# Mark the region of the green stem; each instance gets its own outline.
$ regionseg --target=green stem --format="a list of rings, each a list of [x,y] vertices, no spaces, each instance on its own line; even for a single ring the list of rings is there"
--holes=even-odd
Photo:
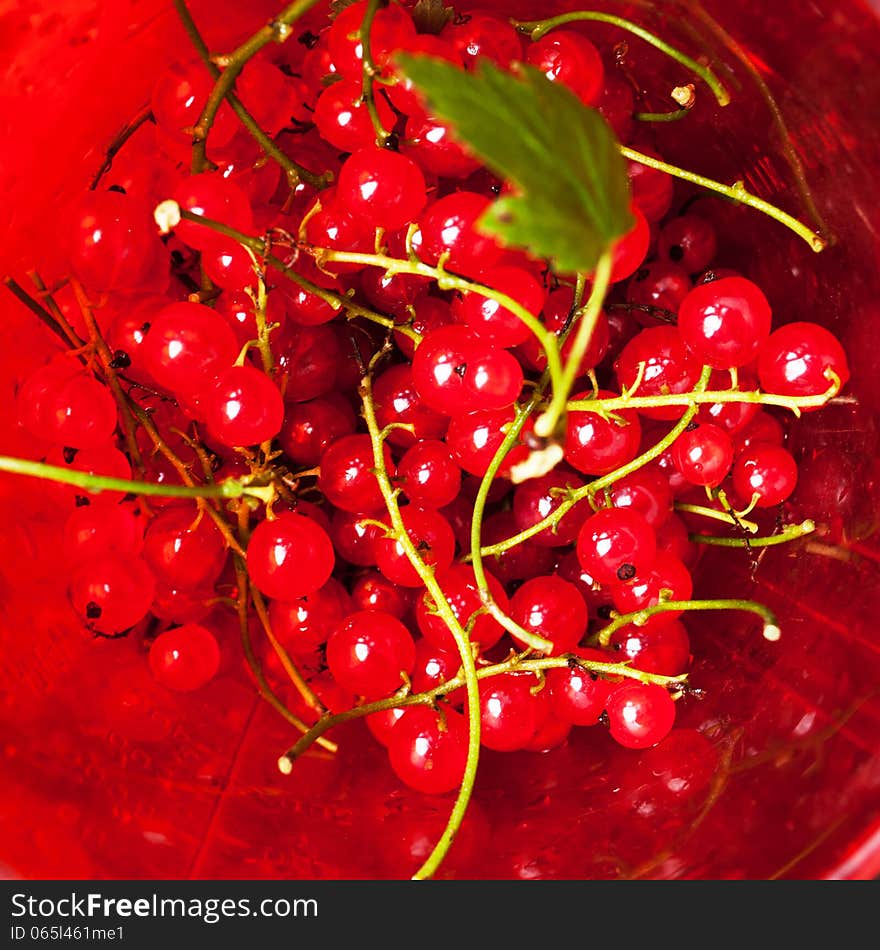
[[[437,612],[447,625],[456,643],[462,664],[462,673],[467,693],[468,749],[463,778],[446,827],[431,853],[414,875],[415,880],[430,878],[437,870],[451,846],[464,818],[473,789],[480,755],[480,707],[476,669],[470,641],[434,576],[433,570],[425,564],[406,530],[397,500],[397,494],[389,479],[385,466],[383,441],[376,417],[369,374],[365,375],[360,386],[365,420],[370,435],[374,458],[375,472],[397,540],[436,606]]]
[[[464,677],[460,674],[428,691],[417,694],[399,693],[387,698],[364,704],[342,712],[325,716],[279,758],[279,769],[285,774],[290,774],[294,763],[318,738],[337,725],[379,712],[419,705],[434,707],[439,700],[466,685]],[[570,668],[575,665],[588,672],[606,676],[620,676],[634,679],[638,681],[670,688],[685,681],[688,674],[676,676],[663,676],[634,669],[625,663],[606,663],[583,659],[570,653],[561,656],[523,659],[521,655],[517,655],[508,660],[477,670],[477,679],[481,680],[510,672],[529,672],[540,673],[550,669]]]
[[[670,432],[649,449],[613,472],[570,492],[566,498],[550,515],[521,532],[493,545],[482,548],[480,554],[484,556],[501,554],[548,528],[552,529],[577,503],[585,498],[592,498],[600,491],[622,478],[643,467],[663,453],[687,427],[697,412],[697,404],[691,404]],[[700,379],[690,395],[695,395],[705,389],[712,372],[710,367],[704,367]]]
[[[754,538],[735,538],[712,536],[697,534],[690,534],[689,537],[692,542],[716,546],[757,548],[772,546],[785,543],[810,534],[816,531],[816,523],[808,519],[800,523],[786,526],[777,534],[769,536]],[[744,524],[740,519],[739,524]]]
[[[631,33],[657,49],[703,80],[712,91],[719,105],[726,106],[730,101],[729,93],[710,68],[701,64],[642,27],[626,19],[617,16],[595,11],[576,11],[545,19],[532,21],[511,21],[519,32],[527,33],[534,42],[556,27],[577,21],[594,21],[612,25]]]
[[[417,344],[421,341],[421,335],[409,326],[397,323],[392,319],[363,307],[346,296],[319,286],[301,275],[279,258],[271,254],[266,254],[266,241],[262,238],[253,237],[207,217],[194,214],[180,207],[179,212],[181,219],[201,224],[236,241],[255,253],[268,265],[283,274],[299,286],[333,306],[345,311],[353,317],[361,317],[386,328],[407,336]]]
[[[191,498],[237,498],[245,496],[265,499],[267,488],[246,485],[239,481],[230,479],[218,484],[194,486],[158,484],[98,475],[86,472],[15,457],[0,456],[0,471],[60,482],[83,488],[90,492],[115,491],[149,496]]]
[[[730,186],[667,163],[623,145],[618,148],[622,155],[628,159],[671,175],[722,195],[735,201],[749,206],[764,213],[787,227],[804,240],[817,253],[825,249],[827,243],[822,237],[795,218],[779,208],[747,191],[742,181],[738,181]]]
[[[244,57],[235,74],[231,77],[208,117],[208,102],[196,128],[193,159],[193,173],[199,173],[207,167],[207,138],[223,98],[225,97],[233,111],[261,148],[284,170],[291,188],[303,181],[315,187],[323,187],[327,182],[324,176],[315,175],[290,159],[264,131],[231,89],[232,83],[247,61],[263,46],[262,45]],[[229,70],[222,72],[213,62],[209,51],[186,5],[185,0],[173,0],[177,13],[199,56],[215,80],[214,94]],[[304,12],[318,0],[313,0],[297,16]],[[279,38],[276,34],[266,42]],[[240,53],[241,47],[230,59]]]
[[[495,601],[489,588],[484,568],[481,547],[481,535],[483,516],[489,493],[501,464],[517,440],[538,399],[537,394],[526,406],[520,408],[482,478],[474,504],[471,522],[471,553],[472,567],[481,601],[494,619],[518,640],[535,650],[542,652],[551,652],[553,643],[526,630],[506,614]]]
[[[691,110],[687,107],[667,112],[634,112],[633,117],[636,121],[664,123],[678,121],[688,115]]]
[[[382,124],[375,101],[374,88],[374,81],[377,71],[372,55],[371,46],[371,32],[373,21],[378,10],[383,4],[383,0],[368,0],[360,30],[360,39],[362,50],[362,100],[366,106],[375,132],[377,146],[384,147],[392,136]]]
[[[557,337],[546,328],[537,317],[532,314],[517,301],[499,290],[451,274],[441,266],[434,267],[418,261],[397,259],[386,255],[338,251],[307,246],[301,248],[313,255],[318,263],[343,262],[383,268],[390,275],[404,274],[428,277],[435,281],[441,290],[456,290],[488,297],[510,311],[528,327],[536,337],[544,350],[547,360],[547,366],[554,388],[561,385],[562,369]]]
[[[779,629],[775,614],[763,604],[755,601],[739,599],[708,599],[702,600],[665,601],[638,611],[616,617],[592,638],[602,646],[608,646],[614,633],[621,628],[628,625],[643,626],[653,616],[660,613],[674,611],[680,612],[700,610],[740,610],[754,613],[761,617],[764,622],[764,637],[769,640],[779,639]]]
[[[538,437],[547,438],[554,434],[558,423],[566,408],[566,404],[575,380],[580,371],[581,362],[593,335],[610,282],[613,256],[611,250],[606,250],[600,258],[596,269],[594,282],[586,305],[579,310],[579,321],[570,353],[557,386],[554,386],[552,399],[549,406],[535,421],[534,431]]]
[[[676,502],[674,506],[676,510],[690,513],[737,527],[752,533],[758,532],[759,527],[756,523],[734,516],[728,512],[703,506],[688,503]]]
[[[641,397],[628,395],[606,399],[569,401],[567,408],[571,411],[586,411],[608,413],[621,409],[660,408],[695,404],[748,403],[784,407],[799,416],[803,409],[815,409],[824,405],[840,391],[840,381],[830,370],[826,377],[830,379],[829,388],[822,394],[800,397],[783,396],[751,390],[730,390],[694,392]]]

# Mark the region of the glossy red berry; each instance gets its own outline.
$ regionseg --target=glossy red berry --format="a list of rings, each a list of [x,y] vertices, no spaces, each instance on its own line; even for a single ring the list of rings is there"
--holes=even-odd
[[[625,508],[608,508],[598,512],[584,522],[577,539],[577,556],[582,566],[598,583],[612,585],[624,583],[642,574],[653,565],[656,555],[656,541],[653,529],[644,516],[634,510]]]
[[[567,415],[565,445],[565,461],[584,474],[599,475],[610,473],[635,457],[638,451],[641,438],[641,427],[635,410],[615,410],[615,419],[604,418],[597,413],[583,410],[570,411]],[[573,394],[573,400],[586,400],[593,397],[592,390]],[[599,390],[598,398],[614,398],[618,395],[609,391]]]
[[[416,707],[407,710],[394,727],[388,742],[389,761],[394,772],[406,785],[422,793],[436,795],[446,793],[460,786],[463,776],[467,759],[468,737],[467,722],[464,716],[451,709],[444,709],[442,721],[439,713],[424,707]]]
[[[205,627],[195,623],[190,623],[161,633],[150,646],[149,663],[152,674],[160,684],[175,691],[186,692],[200,688],[213,679],[219,669],[221,656],[217,641],[213,633]]]
[[[542,725],[548,714],[547,694],[532,692],[539,684],[534,675],[526,673],[505,673],[482,680],[479,687],[480,705],[481,742],[485,747],[502,752],[524,748]]]
[[[315,520],[296,513],[284,513],[275,519],[260,522],[251,536],[247,550],[247,567],[251,580],[262,593],[269,597],[288,600],[309,595],[323,586],[331,575],[335,559],[333,546],[325,530]]]
[[[188,505],[184,507],[173,507],[155,516],[150,522],[144,537],[144,558],[157,580],[167,587],[182,589],[209,586],[218,578],[226,561],[227,545],[219,529],[207,514]]]
[[[253,366],[243,365],[228,368],[203,398],[205,420],[213,438],[228,447],[257,445],[273,439],[280,431],[284,418],[284,404],[278,388],[265,373]]]
[[[845,352],[837,339],[831,332],[817,324],[805,322],[796,322],[782,327],[772,333],[762,346],[759,354],[758,373],[762,389],[768,392],[787,396],[800,397],[818,396],[828,391],[832,380],[826,375],[826,371],[832,371],[838,377],[842,386],[849,380],[849,370]]]
[[[355,427],[354,413],[349,405],[343,400],[325,396],[308,402],[288,404],[278,439],[283,451],[297,466],[308,467],[317,465],[323,452],[336,440],[353,432]]]
[[[615,283],[626,279],[636,272],[646,258],[650,243],[650,229],[644,215],[637,205],[632,205],[630,210],[634,219],[634,223],[630,231],[617,240],[612,249],[612,259],[611,282]]]
[[[604,67],[598,50],[587,38],[571,30],[557,29],[531,44],[527,49],[526,62],[538,69],[550,80],[564,84],[586,105],[595,106],[601,96],[604,82]]]
[[[798,471],[796,462],[790,453],[782,447],[773,443],[752,442],[737,455],[732,472],[733,483],[737,496],[746,504],[750,503],[754,496],[757,496],[756,506],[762,508],[772,507],[786,501],[793,491],[797,483]]]
[[[485,650],[497,643],[505,631],[490,614],[483,612],[483,606],[472,568],[467,565],[454,565],[438,576],[437,580],[452,610],[462,627],[469,628],[469,638]],[[458,652],[455,640],[445,621],[437,614],[430,594],[426,592],[417,602],[416,619],[420,630],[425,638],[437,647],[454,654]],[[502,611],[508,611],[509,603],[503,588],[494,576],[487,571],[486,576],[488,588],[492,598]]]
[[[362,84],[360,79],[341,79],[324,89],[315,104],[314,121],[322,137],[334,147],[344,152],[353,152],[361,148],[368,147],[375,143],[375,132],[367,108],[362,99]],[[389,104],[380,93],[375,96],[375,102],[382,127],[389,132],[394,128],[395,116]]]
[[[327,46],[337,73],[349,79],[360,79],[363,73],[363,51],[360,32],[368,5],[365,0],[360,0],[341,10],[334,20],[327,34]],[[411,43],[416,36],[416,28],[410,15],[396,3],[390,3],[376,11],[370,27],[370,53],[374,64],[381,70],[387,63],[393,52]]]
[[[710,424],[698,424],[693,429],[689,428],[678,437],[672,447],[672,454],[676,466],[684,478],[692,484],[713,487],[720,485],[730,470],[734,457],[734,446],[731,437],[720,427]]]
[[[201,61],[194,59],[170,64],[160,73],[154,84],[151,99],[151,109],[157,124],[168,134],[175,137],[182,145],[189,146],[193,138],[192,129],[198,122],[205,104],[213,87],[213,80]],[[239,128],[238,121],[227,102],[222,102],[211,127],[211,145],[221,148],[229,144]]]
[[[382,228],[392,231],[402,228],[417,218],[426,203],[426,189],[424,175],[418,166],[407,156],[381,148],[372,147],[359,150],[349,157],[340,170],[337,188],[337,198],[352,214],[368,220],[373,228]]]
[[[72,566],[115,552],[124,555],[138,555],[143,548],[143,520],[129,504],[96,507],[90,505],[76,508],[66,519],[63,534],[63,548],[65,559]]]
[[[611,591],[615,607],[623,615],[658,605],[662,599],[673,601],[689,600],[693,592],[693,581],[690,573],[683,563],[673,556],[658,552],[651,567],[644,569],[630,581],[612,586]],[[674,620],[682,613],[678,610],[658,611],[649,618],[644,628],[658,628]],[[663,591],[667,592],[670,596],[660,597]]]
[[[465,179],[480,168],[479,162],[456,137],[452,128],[441,120],[418,110],[408,118],[404,132],[404,152],[409,156],[429,175],[457,180]]]
[[[113,552],[83,563],[71,577],[69,592],[71,605],[90,631],[109,636],[124,632],[146,616],[152,603],[155,591],[155,582],[152,574],[142,559]]]
[[[202,304],[183,302],[169,305],[160,311],[153,322],[143,345],[145,365],[153,379],[162,387],[176,393],[191,393],[206,389],[208,385],[234,362],[239,349],[234,333],[227,323],[212,309]]]
[[[715,229],[706,218],[695,215],[685,214],[668,222],[661,230],[658,242],[658,258],[679,266],[690,275],[704,270],[711,262],[715,255],[717,244]]]
[[[527,631],[550,641],[554,646],[549,652],[554,656],[572,651],[578,644],[586,632],[588,617],[587,606],[579,590],[574,584],[555,576],[539,576],[526,581],[511,598],[510,616]]]
[[[771,321],[771,309],[763,293],[756,285],[742,277],[730,277],[695,286],[680,304],[678,325],[680,334],[689,350],[703,363],[717,369],[729,369],[744,366],[753,360],[770,333]]]
[[[388,440],[392,445],[407,447],[423,439],[438,439],[445,435],[448,425],[447,415],[437,411],[423,400],[416,385],[414,372],[408,364],[399,364],[389,368],[376,377],[373,387],[373,396],[377,421],[381,428],[397,424],[413,426],[413,430],[395,428],[389,431]]]
[[[523,342],[531,335],[531,331],[521,318],[493,298],[473,292],[466,292],[453,304],[453,312],[457,320],[465,325],[479,338],[501,347],[511,347]],[[486,286],[495,289],[516,302],[536,320],[544,306],[545,294],[543,287],[529,272],[521,268],[503,265],[499,265],[484,272],[479,280]]]
[[[619,629],[612,635],[611,644],[619,653],[620,661],[629,660],[633,668],[650,673],[668,676],[675,676],[686,672],[690,659],[690,647],[689,638],[686,630],[680,621],[672,621],[660,627],[648,628],[629,625]]]
[[[351,599],[355,610],[378,610],[400,619],[404,618],[411,608],[413,599],[413,592],[400,587],[375,570],[371,570],[358,577],[351,590]]]
[[[501,257],[502,249],[493,239],[480,233],[476,227],[476,223],[489,206],[490,200],[482,195],[471,192],[460,191],[439,199],[428,207],[420,219],[421,255],[427,264],[436,265],[442,255],[447,254],[446,269],[472,277],[478,277],[494,266]]]
[[[415,661],[415,647],[411,634],[397,618],[379,611],[358,611],[345,618],[332,632],[327,642],[327,663],[333,677],[345,689],[369,699],[375,699],[390,695],[403,683],[403,677],[411,674]]]
[[[619,479],[609,487],[608,492],[612,505],[616,508],[633,510],[641,514],[655,531],[668,519],[672,510],[672,495],[668,481],[656,466],[647,465]]]
[[[566,668],[548,670],[546,674],[549,697],[552,714],[571,725],[584,726],[596,725],[605,708],[606,703],[613,689],[613,684],[581,667],[573,665]],[[577,655],[607,663],[611,658],[600,652],[593,650],[578,651]]]
[[[367,513],[384,509],[384,499],[374,472],[374,458],[370,436],[357,434],[343,437],[331,445],[321,456],[319,483],[320,490],[331,503],[345,511]],[[390,475],[395,473],[389,449],[384,445],[386,467]]]
[[[162,251],[162,246],[155,231],[148,207],[130,196],[114,191],[87,191],[76,202],[63,224],[63,233],[67,242],[68,258],[71,270],[88,289],[99,293],[141,287],[150,276]]]
[[[409,538],[420,555],[422,561],[436,572],[443,572],[451,565],[455,549],[455,538],[448,522],[437,510],[419,508],[410,504],[400,511]],[[423,581],[411,563],[402,543],[393,537],[382,537],[376,543],[376,564],[381,573],[394,583],[404,587],[422,587]]]
[[[505,437],[505,428],[514,421],[513,407],[505,409],[470,412],[455,416],[450,423],[446,436],[446,443],[456,461],[463,470],[473,475],[483,477]],[[508,454],[500,470],[501,475],[509,471],[510,467],[528,456],[528,449],[523,445],[516,445]]]
[[[669,326],[659,326],[643,330],[630,340],[618,357],[614,365],[619,385],[631,392],[638,379],[639,385],[634,394],[640,396],[650,396],[685,393],[692,391],[700,375],[700,363],[688,352],[677,329]],[[678,419],[685,410],[684,406],[641,408],[638,413],[650,418],[667,420]],[[644,370],[639,367],[643,362]]]
[[[269,617],[272,631],[286,650],[295,656],[306,655],[327,641],[330,634],[352,611],[352,600],[343,586],[331,577],[324,585],[312,593],[305,596],[288,600],[272,600],[269,609]]]
[[[567,498],[568,493],[583,487],[583,480],[562,466],[545,476],[529,479],[514,490],[512,509],[518,530],[523,531],[552,515]],[[567,511],[552,528],[546,528],[531,537],[533,543],[548,547],[560,547],[573,543],[584,520],[592,511],[587,500],[583,499]]]
[[[407,497],[411,502],[422,507],[442,508],[451,503],[458,497],[461,485],[461,470],[453,459],[447,446],[441,441],[425,439],[409,448],[398,465],[397,481]]]
[[[626,295],[627,302],[641,307],[658,308],[677,314],[681,304],[691,290],[691,281],[688,273],[676,265],[656,261],[638,269],[628,282]]]
[[[461,56],[467,68],[472,69],[482,58],[487,58],[505,70],[511,63],[522,58],[522,44],[519,35],[507,20],[487,12],[475,11],[459,22],[453,20],[444,27],[440,35],[442,39],[452,44]]]
[[[382,535],[382,529],[374,524],[367,524],[362,521],[370,515],[359,513],[352,513],[342,510],[336,510],[331,519],[330,533],[334,547],[339,555],[351,564],[363,567],[375,567],[375,543]]]
[[[248,197],[236,184],[215,173],[204,173],[186,178],[174,191],[173,198],[181,208],[193,214],[206,217],[239,231],[250,233],[253,226],[253,215]],[[194,248],[201,250],[215,246],[228,247],[228,238],[202,224],[185,220],[181,220],[174,233],[185,243]]]
[[[675,721],[675,705],[668,692],[661,686],[632,681],[627,681],[616,686],[608,699],[606,709],[611,736],[623,747],[631,749],[644,749],[656,745],[668,735]]]

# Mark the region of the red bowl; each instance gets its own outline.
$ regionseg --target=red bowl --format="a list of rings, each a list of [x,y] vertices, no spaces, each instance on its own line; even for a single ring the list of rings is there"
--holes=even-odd
[[[735,98],[726,111],[709,106],[707,93],[686,123],[655,128],[667,159],[724,181],[744,180],[750,189],[804,218],[810,214],[798,167],[835,244],[819,256],[778,224],[752,211],[715,202],[722,261],[761,282],[778,320],[813,319],[834,329],[848,351],[853,376],[845,400],[794,425],[791,438],[803,472],[794,507],[823,526],[809,543],[766,549],[754,574],[740,552],[714,551],[701,561],[698,584],[706,596],[753,596],[779,612],[783,639],[769,644],[749,617],[726,614],[689,617],[697,694],[683,701],[675,738],[646,754],[615,748],[603,730],[576,730],[567,744],[545,755],[485,753],[472,810],[441,876],[553,878],[867,878],[880,872],[880,589],[877,335],[880,325],[877,218],[880,141],[873,118],[880,95],[877,15],[855,0],[710,2],[703,9],[686,2],[659,4],[668,18],[634,3],[628,14],[731,68]],[[442,829],[451,803],[404,791],[360,722],[338,731],[339,756],[306,756],[288,778],[278,773],[276,757],[292,740],[289,730],[257,696],[244,671],[235,630],[223,631],[222,675],[192,696],[171,695],[155,684],[137,642],[86,640],[71,617],[60,582],[58,517],[41,484],[0,477],[0,609],[2,616],[0,679],[0,873],[24,878],[364,878],[410,876]],[[51,276],[57,255],[55,220],[67,197],[88,183],[114,133],[147,101],[153,72],[188,43],[169,0],[13,2],[0,13],[3,271],[21,277],[36,262]],[[16,383],[45,355],[52,341],[10,295],[0,299],[0,387],[5,406],[12,405]],[[257,28],[276,11],[274,1],[197,0],[192,11],[218,48]],[[627,56],[631,69],[674,79],[680,73],[632,39]],[[16,454],[24,447],[12,412],[0,416],[0,453]],[[788,129],[783,137],[765,94],[772,94]],[[517,12],[533,16],[551,7],[517,2]]]

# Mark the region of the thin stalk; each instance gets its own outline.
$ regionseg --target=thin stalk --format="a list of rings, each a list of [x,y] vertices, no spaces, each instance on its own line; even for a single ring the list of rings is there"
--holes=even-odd
[[[667,163],[621,144],[618,149],[625,158],[664,172],[678,178],[692,183],[760,211],[784,225],[804,240],[817,253],[823,251],[827,245],[827,241],[796,218],[770,203],[748,192],[742,181],[737,181],[731,186]]]
[[[816,523],[808,519],[800,523],[786,526],[778,534],[755,538],[733,538],[696,534],[690,534],[689,537],[692,542],[716,546],[731,547],[745,547],[749,548],[779,545],[813,533],[816,529]],[[740,525],[744,523],[740,520]]]
[[[375,101],[374,82],[377,71],[372,55],[371,46],[371,32],[373,21],[378,10],[383,4],[383,0],[368,0],[360,30],[360,41],[362,49],[362,100],[366,106],[375,132],[377,146],[384,148],[392,137],[382,124]]]

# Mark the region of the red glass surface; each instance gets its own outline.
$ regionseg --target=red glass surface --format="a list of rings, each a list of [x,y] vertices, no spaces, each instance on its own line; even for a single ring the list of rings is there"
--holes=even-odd
[[[755,596],[780,612],[783,639],[767,644],[751,619],[728,613],[687,617],[695,663],[691,680],[704,696],[681,702],[674,744],[639,754],[616,747],[602,729],[575,729],[566,743],[545,755],[484,753],[473,810],[441,876],[612,878],[870,877],[880,872],[880,586],[877,339],[880,326],[876,176],[880,147],[876,124],[880,38],[875,14],[856,0],[709,2],[704,6],[741,45],[748,62],[779,101],[820,211],[839,240],[821,256],[758,213],[730,206],[719,211],[719,259],[765,287],[777,322],[807,318],[839,333],[852,365],[851,400],[807,417],[792,429],[803,477],[795,505],[828,528],[811,546],[766,549],[752,578],[747,559],[723,550],[706,554],[697,571],[698,588],[708,596]],[[11,877],[124,878],[363,878],[410,875],[442,828],[451,802],[405,792],[361,722],[338,730],[339,756],[307,755],[287,778],[277,772],[277,755],[293,741],[290,730],[257,696],[244,670],[235,627],[221,628],[222,674],[194,694],[170,694],[154,682],[136,640],[91,640],[76,629],[59,580],[61,518],[40,484],[5,476],[0,477],[0,640],[0,874]],[[54,217],[66,198],[87,183],[117,129],[148,100],[152,72],[186,42],[168,0],[32,0],[0,6],[0,114],[3,272],[21,273],[38,259],[52,273]],[[722,114],[703,88],[685,137],[674,124],[654,130],[664,156],[724,181],[737,180],[800,215],[804,207],[755,79],[690,3],[667,2],[652,9],[614,6],[692,48],[695,39],[680,28],[683,15],[742,81],[743,91]],[[0,295],[0,396],[8,411],[17,382],[40,362],[52,342],[13,298]],[[276,3],[200,0],[191,5],[212,46],[227,47],[268,20]],[[632,40],[627,54],[630,67],[675,82],[681,72]],[[23,448],[12,412],[0,412],[0,452],[16,455]],[[503,10],[535,16],[551,7],[517,1]],[[589,33],[604,43],[611,33],[599,25]]]

